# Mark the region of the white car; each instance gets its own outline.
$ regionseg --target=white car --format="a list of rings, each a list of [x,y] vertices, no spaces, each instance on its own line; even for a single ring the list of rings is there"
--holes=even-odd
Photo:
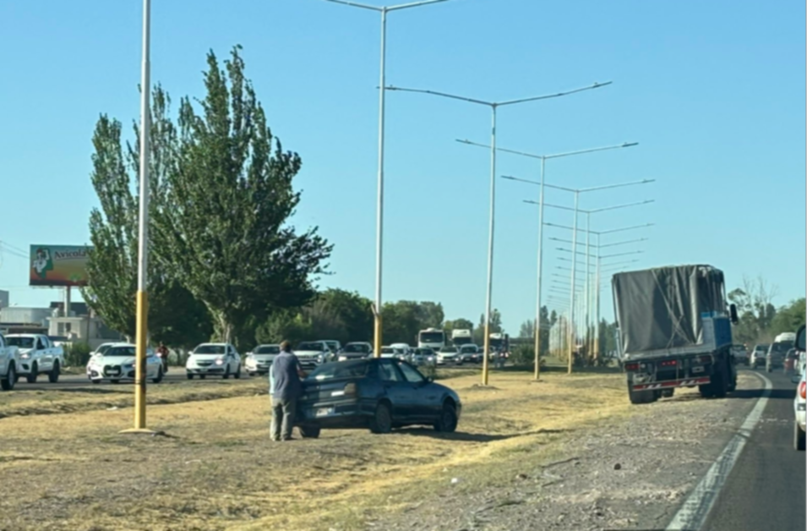
[[[368,342],[352,342],[345,345],[345,346],[338,354],[337,361],[344,361],[356,359],[361,359],[373,357],[373,346]]]
[[[794,412],[795,416],[794,429],[794,448],[798,451],[805,451],[805,446],[806,414],[805,410],[807,406],[807,371],[802,363],[798,365],[801,367],[800,376],[794,376],[793,381],[798,381],[798,387],[794,403]],[[795,347],[801,359],[805,357],[805,327],[803,324],[798,332]]]
[[[443,347],[437,354],[437,365],[443,365],[449,362],[456,362],[458,358],[458,349],[455,347]]]
[[[751,354],[750,365],[753,369],[759,366],[764,366],[766,362],[766,357],[769,346],[769,344],[759,344],[755,345],[754,349]]]
[[[323,341],[306,341],[298,344],[296,349],[293,352],[299,360],[301,366],[306,370],[311,370],[324,363],[331,361],[331,351],[327,344]]]
[[[265,344],[258,346],[252,351],[247,354],[245,362],[245,368],[248,376],[263,375],[269,374],[268,373],[275,358],[280,352],[280,346],[276,344]]]
[[[26,377],[27,383],[36,383],[38,375],[47,375],[50,382],[54,384],[58,382],[61,369],[64,365],[64,352],[62,347],[54,345],[46,335],[40,334],[10,334],[5,336],[7,345],[17,347],[20,355],[19,365],[17,367],[17,375]]]
[[[109,381],[113,383],[118,383],[122,380],[134,380],[136,373],[136,345],[128,343],[117,343],[105,350],[103,354],[96,354],[91,357],[86,368],[87,377],[92,383],[97,384],[103,381]],[[162,362],[153,349],[148,348],[146,352],[146,378],[155,383],[160,383],[164,377]]]
[[[414,349],[414,352],[411,357],[410,362],[417,367],[428,365],[436,365],[436,357],[435,352],[430,348],[424,347]]]
[[[104,343],[98,346],[90,355],[93,356],[100,354],[102,354],[107,350],[116,344],[115,342],[111,342],[107,343]]]
[[[189,355],[186,364],[186,373],[188,381],[197,376],[203,380],[208,376],[220,376],[224,379],[228,379],[231,375],[238,379],[241,375],[241,358],[233,345],[224,343],[204,343],[197,346]]]
[[[381,348],[380,354],[380,358],[395,358],[396,356],[396,349],[393,348],[389,346],[385,346]]]

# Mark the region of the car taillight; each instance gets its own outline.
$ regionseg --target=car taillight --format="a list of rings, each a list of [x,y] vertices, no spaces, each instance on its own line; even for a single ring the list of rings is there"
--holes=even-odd
[[[346,396],[351,395],[356,395],[357,389],[356,384],[354,383],[349,383],[345,385],[344,389],[344,393]]]
[[[802,399],[807,399],[807,382],[803,381],[802,381],[799,386],[799,394]]]
[[[665,367],[671,366],[675,366],[677,363],[677,361],[675,360],[666,360],[661,362],[660,361],[660,366]]]

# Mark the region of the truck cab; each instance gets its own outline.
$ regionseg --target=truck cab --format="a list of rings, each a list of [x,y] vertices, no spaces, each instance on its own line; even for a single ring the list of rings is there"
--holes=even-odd
[[[6,338],[6,343],[17,348],[19,352],[19,362],[16,368],[18,376],[25,376],[28,383],[36,383],[39,375],[47,375],[50,383],[57,383],[61,370],[64,365],[64,352],[62,347],[54,345],[45,334],[8,334]]]

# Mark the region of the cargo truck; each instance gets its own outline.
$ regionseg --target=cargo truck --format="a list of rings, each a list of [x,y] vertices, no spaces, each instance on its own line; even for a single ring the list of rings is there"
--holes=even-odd
[[[626,375],[628,392],[631,403],[640,404],[653,402],[664,396],[672,396],[675,388],[698,386],[702,397],[722,397],[736,388],[736,365],[731,352],[732,342],[731,323],[737,323],[737,311],[734,304],[727,306],[723,271],[708,265],[681,265],[614,274],[612,283],[620,361]]]

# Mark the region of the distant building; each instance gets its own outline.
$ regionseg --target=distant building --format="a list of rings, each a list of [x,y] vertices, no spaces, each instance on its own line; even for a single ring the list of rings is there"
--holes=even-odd
[[[61,301],[50,304],[50,308],[30,308],[10,307],[0,308],[0,333],[42,333],[66,342],[87,342],[92,349],[105,342],[125,339],[119,334],[111,330],[82,302],[74,302],[70,304],[70,316],[62,317],[64,305]]]
[[[7,291],[0,290],[0,309],[5,308],[9,306],[10,302],[9,292]]]

